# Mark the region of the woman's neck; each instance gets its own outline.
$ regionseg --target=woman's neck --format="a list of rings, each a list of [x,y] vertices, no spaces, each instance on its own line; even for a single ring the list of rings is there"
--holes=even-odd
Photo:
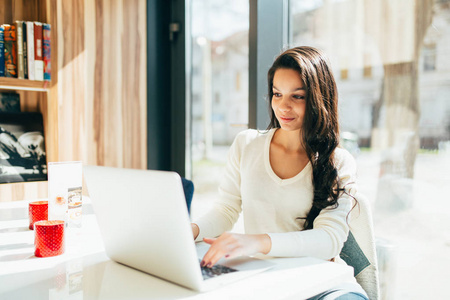
[[[290,152],[305,152],[304,148],[301,142],[301,134],[299,130],[295,131],[288,131],[281,129],[283,128],[278,128],[275,132],[273,137],[272,142],[285,149],[285,151]]]

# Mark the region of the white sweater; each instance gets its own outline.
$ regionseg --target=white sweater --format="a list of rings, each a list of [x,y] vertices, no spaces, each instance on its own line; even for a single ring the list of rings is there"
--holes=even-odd
[[[271,237],[272,247],[268,255],[282,257],[310,256],[324,259],[329,259],[338,256],[348,235],[349,227],[347,221],[347,217],[354,203],[353,199],[344,193],[338,200],[338,208],[329,208],[322,210],[314,222],[312,230],[303,230],[304,218],[311,209],[313,197],[312,170],[311,162],[297,175],[288,179],[280,179],[271,168],[269,157],[270,142],[276,129],[268,131],[247,130],[238,134],[229,151],[226,169],[219,188],[220,198],[215,204],[210,212],[195,222],[199,226],[200,232],[197,240],[207,237],[215,237],[231,229],[243,210],[245,234],[261,234],[266,233]],[[352,156],[345,149],[337,148],[335,152],[335,161],[338,172],[340,188],[345,187],[346,192],[355,195],[356,191],[356,164]]]

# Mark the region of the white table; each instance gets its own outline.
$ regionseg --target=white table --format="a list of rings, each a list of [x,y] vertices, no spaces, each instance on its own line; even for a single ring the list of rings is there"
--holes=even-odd
[[[262,257],[276,263],[276,267],[266,272],[245,279],[207,293],[198,293],[144,273],[111,261],[106,255],[94,213],[88,199],[84,198],[82,228],[66,228],[66,249],[64,254],[56,257],[40,258],[34,256],[34,231],[28,230],[28,201],[0,203],[0,299],[117,299],[304,299],[331,288],[340,283],[351,279],[353,275],[353,268],[309,257],[297,258],[278,258]]]

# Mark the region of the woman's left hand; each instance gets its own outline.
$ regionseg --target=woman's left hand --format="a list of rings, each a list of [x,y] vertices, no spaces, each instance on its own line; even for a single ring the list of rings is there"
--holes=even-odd
[[[211,267],[215,265],[219,259],[223,257],[228,258],[234,258],[240,256],[252,255],[258,253],[267,254],[271,248],[271,242],[270,237],[266,234],[239,234],[226,232],[217,238],[204,238],[203,241],[211,245],[204,257],[201,264],[202,266]]]

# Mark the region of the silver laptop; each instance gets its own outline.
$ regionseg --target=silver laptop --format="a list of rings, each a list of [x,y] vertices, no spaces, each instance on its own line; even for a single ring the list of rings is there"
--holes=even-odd
[[[106,253],[112,260],[161,278],[198,291],[206,291],[217,287],[266,270],[275,265],[267,261],[248,257],[227,260],[223,259],[218,262],[219,266],[211,270],[200,267],[200,261],[209,246],[203,243],[197,244],[194,242],[180,175],[174,172],[128,169],[93,166],[84,166],[83,170],[88,190],[104,242]]]

